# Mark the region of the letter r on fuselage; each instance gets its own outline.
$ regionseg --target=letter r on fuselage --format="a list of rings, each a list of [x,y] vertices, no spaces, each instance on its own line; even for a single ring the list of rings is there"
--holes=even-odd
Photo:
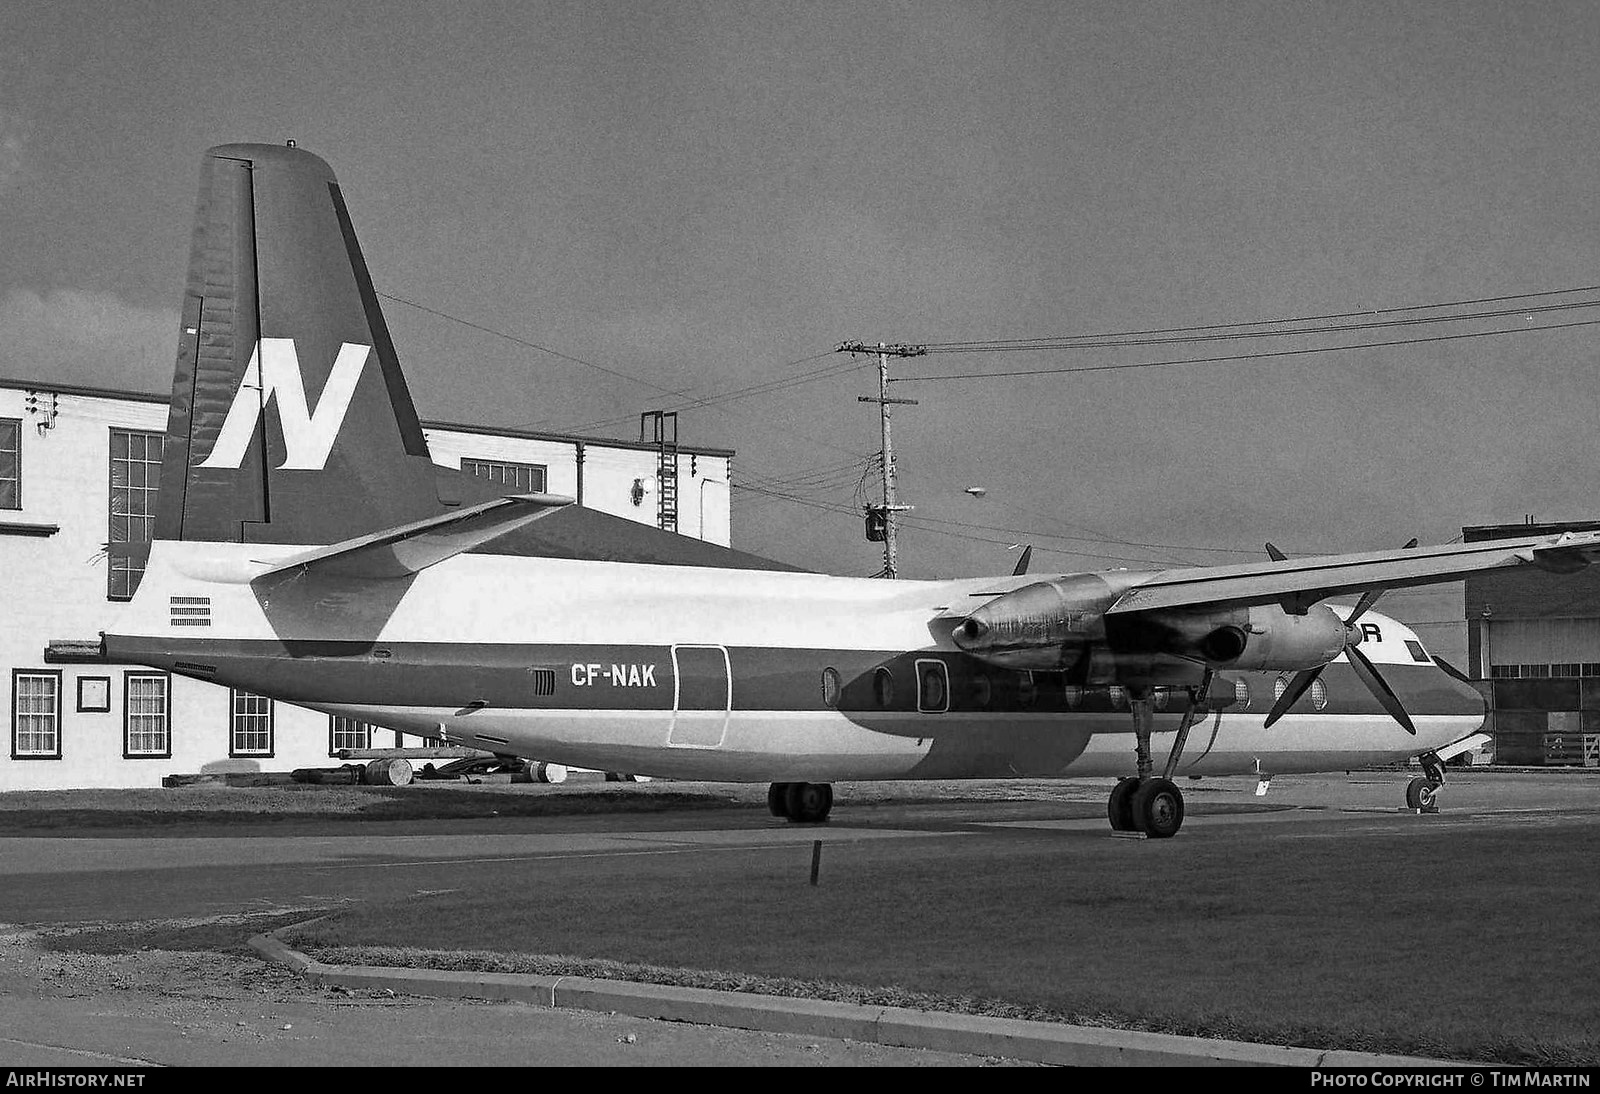
[[[210,455],[197,466],[209,468],[239,468],[267,401],[275,400],[287,455],[279,469],[322,470],[325,466],[370,353],[371,346],[343,342],[313,414],[308,405],[300,366],[293,338],[262,338],[252,355]]]

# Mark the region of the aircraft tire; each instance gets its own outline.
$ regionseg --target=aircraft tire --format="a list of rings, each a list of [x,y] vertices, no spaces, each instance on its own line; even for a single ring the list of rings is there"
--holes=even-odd
[[[1144,832],[1148,838],[1171,838],[1181,827],[1184,815],[1184,804],[1180,789],[1166,778],[1152,778],[1142,783],[1133,796],[1132,809],[1135,824],[1138,830]]]
[[[1436,797],[1439,784],[1430,778],[1418,776],[1409,781],[1406,791],[1406,801],[1408,808],[1422,812],[1437,812]]]
[[[767,802],[770,814],[774,817],[784,817],[788,816],[787,803],[787,794],[790,783],[772,783],[769,787]]]
[[[799,782],[787,784],[785,799],[786,817],[793,823],[822,823],[826,821],[832,805],[832,784],[818,784]]]
[[[1135,831],[1132,807],[1132,800],[1139,787],[1139,779],[1130,777],[1119,779],[1110,794],[1108,802],[1108,815],[1112,830],[1117,831]]]

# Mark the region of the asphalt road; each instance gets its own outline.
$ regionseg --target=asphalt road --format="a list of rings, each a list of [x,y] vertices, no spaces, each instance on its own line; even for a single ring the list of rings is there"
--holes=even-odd
[[[842,794],[827,827],[794,827],[755,810],[703,810],[676,814],[451,821],[404,826],[336,822],[227,831],[213,827],[0,837],[0,979],[0,1064],[111,1066],[119,1061],[173,1064],[983,1064],[983,1058],[495,1004],[357,997],[307,987],[289,974],[244,957],[201,954],[74,955],[50,940],[79,927],[286,913],[472,886],[488,871],[533,860],[612,863],[620,879],[639,856],[794,853],[813,841],[934,841],[959,879],[962,855],[981,854],[985,840],[1050,830],[1069,840],[1113,840],[1103,818],[1071,819],[1041,803],[996,802],[878,806],[853,818],[848,796]],[[1225,837],[1247,846],[1254,833],[1294,831],[1312,838],[1388,830],[1420,823],[1527,825],[1560,821],[1600,824],[1600,773],[1530,774],[1474,771],[1452,779],[1441,795],[1442,818],[1421,818],[1400,811],[1404,773],[1282,778],[1260,799],[1247,779],[1185,784],[1192,806],[1181,840]],[[1082,784],[1081,802],[1099,801],[1107,789],[1104,780]]]

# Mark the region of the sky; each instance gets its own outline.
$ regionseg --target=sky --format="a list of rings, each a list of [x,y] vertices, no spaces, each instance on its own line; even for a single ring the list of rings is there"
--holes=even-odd
[[[1004,343],[1329,315],[1435,322],[1271,337],[1005,352],[937,352],[892,361],[895,451],[902,502],[901,575],[920,578],[1010,572],[1020,543],[1034,544],[1034,572],[1247,561],[1269,540],[1296,555],[1451,540],[1468,524],[1600,518],[1597,331],[1599,306],[1600,262],[1600,4],[1411,3],[731,2],[94,2],[31,0],[0,13],[0,375],[152,392],[168,390],[201,153],[214,143],[293,140],[329,161],[339,178],[423,417],[636,439],[640,411],[677,408],[682,442],[734,449],[734,545],[834,574],[873,574],[883,557],[863,536],[858,484],[879,448],[874,359],[834,353],[839,342]],[[1383,607],[1459,658],[1460,591],[1393,592]]]

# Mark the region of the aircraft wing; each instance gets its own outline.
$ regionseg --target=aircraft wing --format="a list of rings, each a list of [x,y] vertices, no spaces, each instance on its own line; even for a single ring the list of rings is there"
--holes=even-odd
[[[1566,533],[1557,535],[1405,549],[1276,560],[1215,567],[1175,569],[1157,572],[1127,591],[1107,609],[1106,615],[1171,608],[1279,603],[1293,611],[1338,594],[1448,582],[1493,569],[1530,565],[1558,573],[1574,572],[1600,559],[1600,532]]]
[[[497,538],[574,502],[571,498],[546,494],[526,494],[502,497],[452,512],[316,549],[277,561],[257,578],[295,571],[347,578],[389,579],[407,576]]]

